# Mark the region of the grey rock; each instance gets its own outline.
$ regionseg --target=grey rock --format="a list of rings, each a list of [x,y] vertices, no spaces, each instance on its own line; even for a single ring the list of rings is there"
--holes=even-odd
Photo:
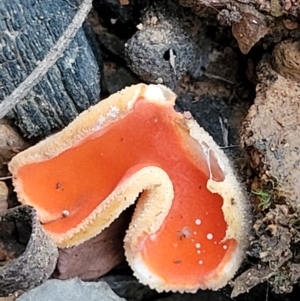
[[[26,136],[45,136],[65,126],[76,117],[79,113],[98,101],[100,92],[100,70],[91,46],[82,27],[63,55],[49,71],[24,99],[20,101],[13,111],[16,122]],[[0,101],[12,93],[17,86],[29,75],[46,55],[60,37],[75,15],[78,4],[77,0],[68,0],[46,1],[36,0],[32,1],[10,0],[2,0],[0,4],[0,30],[1,34],[0,39]]]
[[[132,71],[138,75],[143,80],[148,83],[154,83],[163,84],[173,89],[176,84],[187,72],[191,72],[193,76],[198,77],[202,75],[202,67],[206,66],[208,59],[208,51],[206,54],[206,49],[199,47],[198,43],[191,36],[188,31],[188,26],[184,27],[185,13],[180,8],[170,1],[156,2],[146,9],[139,29],[125,45],[125,53],[128,64]]]
[[[18,301],[60,301],[80,301],[84,300],[95,301],[121,301],[126,299],[121,298],[114,294],[108,285],[104,282],[84,282],[77,278],[69,280],[48,280],[42,285],[24,294],[15,300]]]

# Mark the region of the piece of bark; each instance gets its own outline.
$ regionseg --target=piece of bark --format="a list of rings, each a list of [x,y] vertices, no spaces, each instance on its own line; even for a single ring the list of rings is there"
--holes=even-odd
[[[272,274],[270,268],[266,267],[260,267],[256,266],[254,267],[249,269],[237,277],[234,282],[234,286],[231,295],[232,298],[234,298],[241,294],[248,292],[249,292],[249,290],[261,283],[267,280]]]
[[[9,192],[6,183],[2,181],[0,181],[0,212],[7,210],[8,206],[7,200],[8,198],[8,194]]]
[[[30,206],[25,205],[10,209],[0,214],[0,224],[2,231],[0,238],[3,254],[0,267],[0,296],[7,296],[12,293],[20,291],[25,291],[39,285],[49,278],[53,272],[55,267],[58,253],[57,248],[44,231],[37,219],[36,210]],[[7,240],[11,241],[11,236],[17,234],[13,245],[23,245],[23,251],[10,253],[11,248],[7,251]],[[14,231],[10,231],[10,225],[15,225]],[[27,227],[31,230],[26,232]]]
[[[76,25],[80,27],[83,22],[77,19],[78,23],[70,29],[68,25],[75,19],[77,0],[65,1],[55,1],[52,5],[45,1],[36,2],[25,5],[20,0],[9,1],[5,0],[0,3],[0,10],[6,13],[0,21],[0,27],[3,32],[0,43],[5,45],[0,51],[0,79],[3,84],[0,88],[0,107],[0,116],[4,116],[12,107],[16,122],[25,135],[32,136],[45,136],[65,126],[81,112],[99,100],[100,88],[100,73],[98,63],[89,41],[82,28],[77,31]],[[87,12],[81,10],[81,18],[86,16]],[[61,56],[64,48],[71,40],[71,43]],[[69,35],[62,36],[66,27]],[[57,60],[56,64],[47,72],[48,68]],[[91,3],[85,8],[89,10]],[[17,9],[19,14],[13,14]]]
[[[60,249],[59,252],[59,257],[57,265],[57,269],[59,274],[57,277],[60,279],[66,279],[74,277],[78,277],[82,279],[90,279],[97,278],[105,274],[122,261],[125,260],[123,246],[123,240],[131,218],[132,211],[129,209],[121,214],[111,225],[98,235],[78,246],[70,248]]]

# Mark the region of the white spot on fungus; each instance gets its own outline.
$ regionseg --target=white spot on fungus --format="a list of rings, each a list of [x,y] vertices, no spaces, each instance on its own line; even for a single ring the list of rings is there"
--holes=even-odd
[[[199,264],[202,265],[203,263],[203,261],[201,260],[199,260]]]
[[[198,233],[195,231],[192,233],[195,235]]]
[[[116,119],[118,116],[120,112],[120,109],[119,108],[115,106],[111,106],[110,109],[107,114],[107,117],[111,119]]]
[[[150,234],[150,238],[153,242],[154,241],[157,239],[157,234],[152,234],[151,236]]]
[[[208,233],[207,235],[207,239],[210,240],[214,239],[213,238],[213,234],[212,233]]]
[[[196,219],[195,222],[196,225],[200,225],[201,224],[201,220],[200,219]]]
[[[96,127],[96,129],[100,129],[104,124],[106,122],[106,118],[104,116],[100,116],[97,121],[95,125]]]
[[[202,252],[199,250],[197,250],[197,254],[200,254]]]
[[[68,217],[70,214],[71,213],[67,210],[63,210],[62,213],[63,218],[64,217]]]
[[[185,226],[187,227],[184,227],[181,231],[181,237],[189,237],[190,236],[190,232],[191,232],[189,227]]]
[[[196,245],[195,245],[198,250],[201,246],[201,244],[200,243],[196,243]]]
[[[227,245],[223,245],[223,249],[226,250],[227,249]]]

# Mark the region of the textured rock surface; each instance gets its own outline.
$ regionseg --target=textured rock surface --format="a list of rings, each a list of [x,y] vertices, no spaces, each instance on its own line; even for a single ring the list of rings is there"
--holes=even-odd
[[[56,247],[44,232],[36,216],[36,212],[32,207],[24,205],[14,208],[0,214],[1,237],[0,235],[2,258],[0,268],[0,296],[4,296],[15,292],[29,289],[39,285],[49,278],[54,270],[56,263],[58,252]],[[15,257],[10,255],[11,250],[6,248],[10,245],[5,241],[7,230],[11,225],[15,225],[15,228],[18,233],[18,240],[26,246],[24,252]],[[25,231],[27,228],[31,228],[31,232]],[[26,239],[29,233],[30,238]]]
[[[0,123],[0,176],[6,176],[7,174],[7,170],[6,165],[15,154],[22,150],[23,150],[28,147],[28,145],[20,135],[3,119]]]
[[[58,274],[58,278],[62,279],[66,279],[74,277],[78,277],[82,279],[90,279],[99,277],[103,275],[125,259],[124,255],[123,242],[126,230],[131,219],[131,210],[127,210],[107,228],[97,236],[89,240],[78,246],[59,250],[59,257],[57,265]]]
[[[15,300],[20,301],[36,301],[40,300],[47,301],[64,301],[68,300],[77,301],[87,300],[92,301],[121,301],[126,299],[120,298],[114,294],[108,285],[104,282],[82,282],[79,278],[68,280],[49,280],[40,286],[24,294],[20,297]]]
[[[287,78],[295,81],[300,83],[300,44],[299,40],[289,39],[277,44],[274,49],[272,57],[272,66],[278,73]]]
[[[250,255],[261,260],[257,266],[241,275],[246,281],[240,281],[244,284],[239,289],[247,291],[262,280],[268,279],[277,293],[284,293],[292,291],[294,284],[300,281],[300,265],[299,261],[300,251],[299,243],[300,239],[300,229],[299,225],[300,215],[300,171],[299,167],[300,161],[300,140],[299,136],[300,126],[300,84],[275,72],[271,67],[269,58],[265,57],[258,67],[258,73],[259,83],[257,87],[257,94],[254,105],[250,109],[244,124],[242,136],[242,141],[252,160],[251,167],[256,171],[257,179],[252,182],[252,190],[255,194],[260,196],[255,219],[253,236],[251,240]],[[239,290],[235,287],[234,293]]]
[[[242,139],[245,146],[253,148],[255,154],[252,153],[253,160],[259,168],[269,176],[275,179],[280,185],[282,192],[289,201],[294,209],[300,202],[300,187],[299,183],[300,173],[300,140],[299,136],[300,126],[300,108],[299,104],[300,94],[300,83],[287,79],[273,71],[268,61],[266,60],[259,64],[258,74],[260,83],[257,87],[257,94],[254,105],[251,108],[245,121]]]
[[[208,51],[204,45],[199,45],[191,36],[186,29],[191,26],[184,27],[185,17],[184,11],[170,1],[164,1],[155,3],[147,8],[143,16],[139,29],[134,35],[125,45],[125,51],[129,67],[143,80],[148,83],[156,83],[163,84],[171,88],[174,88],[178,80],[182,78],[188,71],[191,71],[196,78],[202,75],[202,68],[207,65],[207,61]]]
[[[54,66],[32,91],[14,108],[14,115],[17,124],[25,134],[29,136],[48,135],[55,129],[61,128],[75,118],[79,113],[98,101],[100,90],[100,74],[97,62],[84,32],[81,28],[68,48]],[[0,38],[0,87],[0,101],[10,94],[34,69],[45,56],[69,24],[76,12],[77,0],[66,1],[60,0],[53,2],[38,0],[25,3],[19,0],[5,0],[0,2],[0,30],[2,34]]]

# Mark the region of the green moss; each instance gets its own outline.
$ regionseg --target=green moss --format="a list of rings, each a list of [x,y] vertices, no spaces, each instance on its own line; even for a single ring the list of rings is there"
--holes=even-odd
[[[260,210],[264,210],[268,208],[269,208],[272,202],[272,197],[270,193],[266,191],[260,190],[252,190],[251,192],[255,195],[260,197],[260,201],[258,205],[258,208],[262,209]]]

